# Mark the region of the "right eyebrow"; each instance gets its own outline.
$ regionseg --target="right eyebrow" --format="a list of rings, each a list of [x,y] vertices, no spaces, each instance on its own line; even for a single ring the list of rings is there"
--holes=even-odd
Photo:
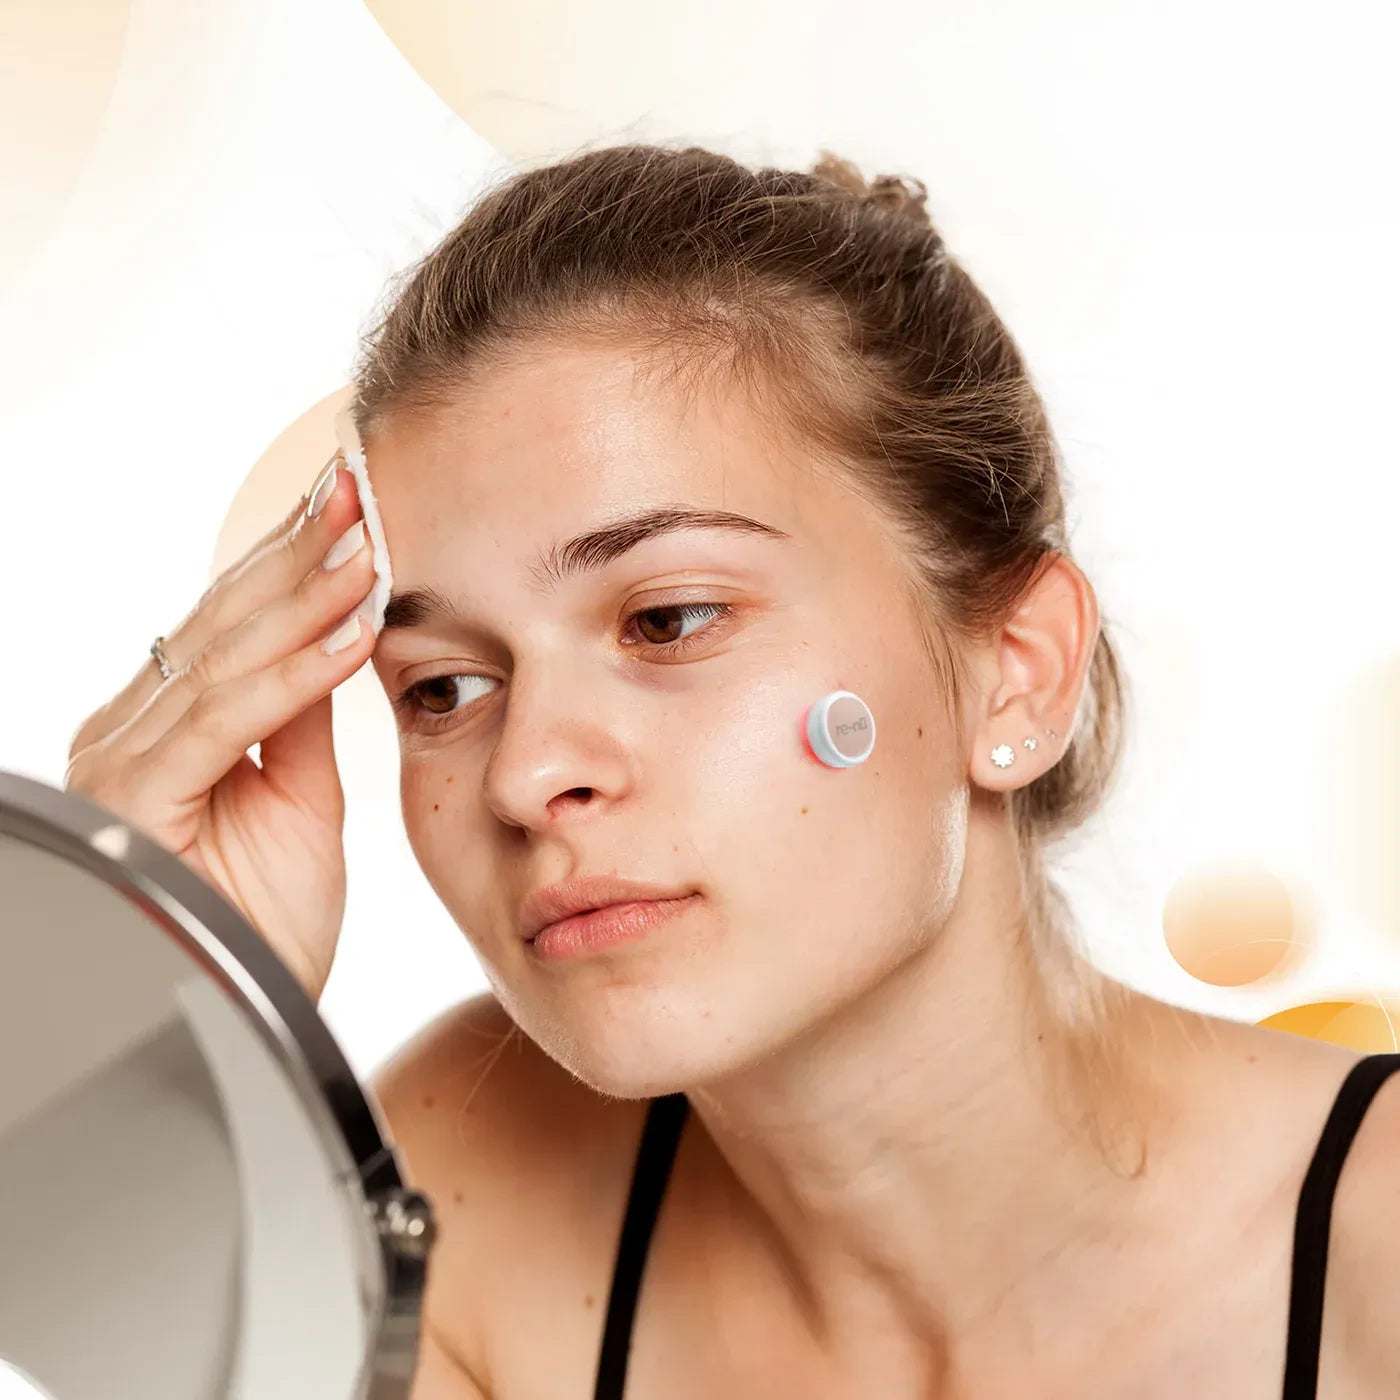
[[[681,507],[653,508],[582,533],[542,553],[529,572],[543,590],[552,592],[568,577],[602,569],[628,551],[653,538],[681,530],[702,529],[757,533],[784,540],[792,538],[787,532],[765,522],[732,512]],[[392,594],[386,606],[383,629],[419,627],[456,618],[458,609],[438,590],[425,586]]]

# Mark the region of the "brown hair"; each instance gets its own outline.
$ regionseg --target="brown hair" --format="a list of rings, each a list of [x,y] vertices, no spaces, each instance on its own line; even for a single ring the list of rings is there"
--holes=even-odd
[[[432,252],[392,283],[386,309],[363,343],[352,410],[363,440],[388,416],[429,412],[460,394],[473,369],[537,336],[599,337],[637,348],[639,359],[689,387],[722,368],[830,469],[877,507],[901,543],[928,650],[955,718],[965,677],[950,637],[980,638],[1009,619],[1023,595],[1056,553],[1068,554],[1059,452],[1018,347],[983,293],[948,252],[928,212],[923,182],[883,174],[868,184],[853,164],[825,151],[811,172],[750,167],[706,149],[624,143],[510,175],[480,198]],[[1114,647],[1101,625],[1073,738],[1060,762],[1008,796],[1025,880],[1027,950],[1067,1024],[1091,1029],[1104,1022],[1109,990],[1070,950],[1076,936],[1066,901],[1043,867],[1043,847],[1075,830],[1103,801],[1122,751],[1125,691]]]

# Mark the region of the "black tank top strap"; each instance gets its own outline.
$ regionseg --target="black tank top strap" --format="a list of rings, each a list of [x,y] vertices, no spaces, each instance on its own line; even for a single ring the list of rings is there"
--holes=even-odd
[[[1367,1055],[1353,1066],[1340,1087],[1310,1163],[1299,1195],[1294,1234],[1283,1400],[1316,1400],[1327,1259],[1333,1199],[1344,1162],[1371,1102],[1384,1081],[1400,1067],[1400,1051]],[[594,1400],[622,1400],[635,1311],[647,1252],[690,1104],[682,1093],[651,1100],[637,1154],[616,1260],[603,1334]]]
[[[1315,1400],[1318,1375],[1327,1259],[1333,1198],[1345,1159],[1371,1101],[1385,1080],[1400,1067],[1400,1052],[1370,1054],[1355,1064],[1340,1087],[1314,1153],[1299,1196],[1294,1236],[1285,1372],[1282,1400]]]
[[[635,1164],[617,1253],[602,1341],[593,1400],[622,1400],[635,1310],[649,1244],[689,1108],[688,1101],[683,1092],[654,1098],[649,1105]]]

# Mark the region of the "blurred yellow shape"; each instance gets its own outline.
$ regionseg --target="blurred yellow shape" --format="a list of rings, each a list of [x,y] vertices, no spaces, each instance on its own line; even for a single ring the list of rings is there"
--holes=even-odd
[[[1400,1050],[1400,1000],[1374,997],[1369,999],[1349,1000],[1329,1000],[1304,1004],[1275,1013],[1257,1023],[1261,1027],[1279,1030],[1347,1047],[1363,1053],[1382,1053]]]

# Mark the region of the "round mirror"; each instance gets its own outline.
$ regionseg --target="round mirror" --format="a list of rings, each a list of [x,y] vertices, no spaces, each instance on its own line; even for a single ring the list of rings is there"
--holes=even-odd
[[[174,856],[86,798],[0,771],[0,1396],[66,1400],[385,1400],[408,1395],[417,1358],[420,1307],[435,1232],[431,1203],[405,1186],[382,1118],[294,977],[238,911]]]

